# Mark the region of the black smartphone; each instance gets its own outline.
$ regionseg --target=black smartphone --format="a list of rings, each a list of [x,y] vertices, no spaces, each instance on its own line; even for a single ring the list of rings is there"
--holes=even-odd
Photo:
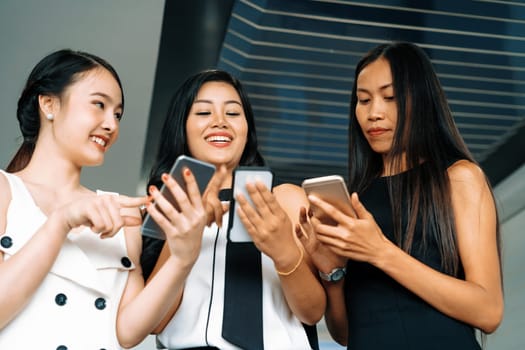
[[[176,160],[170,171],[170,174],[181,187],[186,191],[186,184],[183,178],[182,173],[184,167],[189,168],[195,176],[201,195],[205,190],[216,169],[214,165],[185,155],[181,155]],[[143,222],[142,229],[142,233],[143,235],[159,239],[165,239],[165,234],[155,221],[147,214]],[[177,209],[178,205],[170,191],[164,184],[160,190],[163,196]]]
[[[344,179],[339,175],[329,175],[320,177],[305,179],[302,183],[302,187],[305,191],[307,195],[311,194],[315,194],[316,196],[333,205],[347,214],[356,217],[355,213],[351,204],[350,197]],[[312,208],[315,214],[315,207]]]
[[[238,193],[242,193],[249,203],[253,206],[253,203],[246,189],[246,182],[254,183],[257,180],[262,181],[271,192],[273,185],[273,172],[267,167],[243,166],[235,169],[233,176],[233,195],[230,206],[230,212],[228,230],[228,239],[233,242],[251,242],[252,239],[239,217],[237,213],[237,204],[235,198]]]

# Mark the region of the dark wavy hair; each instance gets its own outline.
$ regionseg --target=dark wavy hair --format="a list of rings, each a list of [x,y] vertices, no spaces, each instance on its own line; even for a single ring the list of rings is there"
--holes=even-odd
[[[235,88],[240,97],[245,116],[247,121],[248,129],[247,141],[239,164],[244,166],[259,165],[263,165],[264,161],[258,150],[258,146],[254,116],[250,102],[239,80],[225,71],[213,69],[200,72],[188,78],[177,90],[171,100],[168,112],[162,130],[157,155],[154,165],[151,170],[147,188],[151,185],[161,186],[160,175],[169,171],[177,157],[183,154],[191,156],[188,146],[186,131],[186,122],[194,101],[202,85],[208,82],[223,82],[228,84]]]
[[[16,172],[26,167],[32,156],[38,137],[40,129],[40,118],[39,95],[62,97],[67,88],[79,80],[87,72],[101,67],[110,72],[117,82],[121,90],[123,106],[124,104],[124,96],[121,81],[115,69],[105,60],[92,54],[80,51],[74,51],[70,49],[62,49],[46,56],[34,67],[29,76],[18,102],[17,117],[23,138],[22,144],[15,155],[6,168],[7,172]]]
[[[406,160],[406,167],[411,170],[406,177],[388,177],[391,204],[393,212],[395,235],[398,245],[409,253],[411,249],[418,214],[422,218],[423,242],[436,241],[439,249],[443,268],[446,273],[459,277],[462,273],[456,238],[456,230],[451,202],[449,178],[446,171],[451,161],[465,159],[477,164],[459,133],[441,85],[430,60],[424,51],[416,45],[405,42],[395,42],[381,45],[373,49],[359,61],[356,67],[350,105],[349,138],[349,190],[359,192],[364,191],[385,169],[394,174],[401,171],[402,160]],[[357,96],[357,78],[363,69],[379,59],[384,59],[389,63],[392,75],[394,92],[397,105],[397,125],[392,147],[388,156],[392,159],[392,168],[384,169],[381,155],[374,152],[368,143],[358,123],[356,114]],[[401,197],[408,200],[408,218],[403,218]],[[497,228],[498,249],[500,249],[499,224]],[[406,227],[401,227],[406,219]],[[423,160],[425,166],[419,166]]]

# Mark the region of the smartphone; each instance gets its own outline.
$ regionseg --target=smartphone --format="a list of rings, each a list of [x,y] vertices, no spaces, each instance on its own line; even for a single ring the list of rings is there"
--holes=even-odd
[[[307,195],[314,194],[318,197],[331,204],[348,215],[356,216],[356,215],[351,204],[350,196],[347,189],[344,179],[338,175],[329,175],[320,177],[305,179],[302,183],[302,187],[305,191]],[[312,209],[315,213],[316,208],[312,205]]]
[[[183,177],[182,172],[185,167],[189,168],[192,172],[196,179],[200,193],[202,194],[205,190],[216,169],[214,165],[185,155],[181,155],[176,160],[170,171],[170,174],[186,193],[186,184]],[[165,239],[165,235],[163,231],[148,213],[143,221],[142,230],[143,235],[159,239]],[[160,190],[162,194],[174,207],[178,209],[178,205],[170,190],[163,184]]]
[[[230,206],[230,211],[228,233],[228,239],[233,242],[251,242],[252,238],[251,237],[245,228],[237,213],[237,204],[235,198],[238,193],[242,193],[249,203],[253,206],[253,203],[246,189],[246,185],[248,182],[253,183],[258,180],[264,183],[269,190],[272,190],[273,186],[273,172],[267,167],[243,166],[235,169],[233,176],[233,195]]]

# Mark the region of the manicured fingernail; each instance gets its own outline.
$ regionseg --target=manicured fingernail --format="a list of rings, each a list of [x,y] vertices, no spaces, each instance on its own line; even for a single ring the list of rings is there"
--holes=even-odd
[[[167,181],[168,179],[168,175],[165,173],[164,172],[161,176],[161,178],[163,181]]]

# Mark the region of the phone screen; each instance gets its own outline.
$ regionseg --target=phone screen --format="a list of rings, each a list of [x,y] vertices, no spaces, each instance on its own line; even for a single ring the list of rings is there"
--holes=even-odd
[[[170,174],[181,187],[186,191],[186,185],[182,175],[182,172],[185,166],[190,169],[195,177],[198,185],[199,190],[202,195],[215,171],[215,166],[211,164],[185,155],[181,155],[177,159],[171,169]],[[165,234],[155,221],[148,214],[145,218],[142,227],[142,234],[148,236],[159,239],[165,239]],[[177,203],[169,190],[164,184],[160,190],[164,197],[176,208],[178,208]]]
[[[249,203],[253,206],[253,203],[246,189],[246,182],[254,183],[257,179],[258,180],[264,183],[269,190],[271,190],[273,185],[273,174],[269,168],[265,167],[238,167],[234,172],[232,205],[230,205],[230,212],[228,234],[229,240],[233,242],[251,242],[252,238],[246,230],[237,213],[237,206],[235,198],[238,193],[242,193]]]

